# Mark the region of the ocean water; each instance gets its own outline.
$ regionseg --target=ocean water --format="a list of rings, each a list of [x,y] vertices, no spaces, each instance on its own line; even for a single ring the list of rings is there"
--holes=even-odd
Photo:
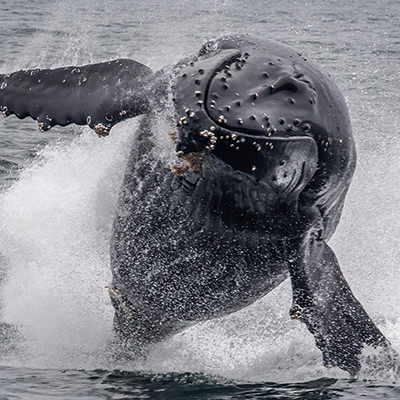
[[[326,369],[311,336],[304,327],[287,317],[292,298],[288,282],[253,305],[232,315],[196,325],[154,347],[146,359],[128,363],[109,358],[106,346],[111,335],[113,311],[106,288],[111,279],[108,250],[115,203],[130,145],[137,128],[137,121],[130,120],[116,126],[109,137],[100,140],[87,128],[74,127],[56,128],[45,134],[40,133],[34,121],[10,117],[0,124],[0,399],[188,399],[321,399],[400,399],[400,379],[394,372],[362,370],[357,380],[337,369]],[[358,166],[346,203],[342,220],[331,242],[353,291],[396,349],[400,352],[400,105],[400,5],[398,1],[384,0],[378,3],[371,0],[337,1],[309,0],[254,1],[214,0],[199,1],[75,0],[10,0],[0,7],[0,73],[28,67],[52,67],[101,61],[121,57],[133,58],[156,69],[165,68],[198,49],[204,41],[224,34],[245,33],[275,39],[296,48],[320,64],[322,69],[334,77],[348,101],[359,158]],[[165,130],[160,126],[161,144],[169,140]]]

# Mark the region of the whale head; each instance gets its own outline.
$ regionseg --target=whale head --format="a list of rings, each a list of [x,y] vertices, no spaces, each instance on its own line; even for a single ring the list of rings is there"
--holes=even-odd
[[[196,155],[212,164],[217,160],[220,166],[225,164],[238,173],[248,177],[249,186],[256,184],[261,185],[274,195],[267,198],[274,202],[296,202],[301,195],[311,205],[319,205],[323,211],[334,203],[339,192],[334,185],[348,187],[354,168],[355,156],[347,110],[341,95],[334,84],[300,54],[286,47],[272,44],[270,48],[250,47],[246,51],[229,48],[215,49],[180,67],[173,89],[178,132],[176,140],[176,154],[181,158]]]

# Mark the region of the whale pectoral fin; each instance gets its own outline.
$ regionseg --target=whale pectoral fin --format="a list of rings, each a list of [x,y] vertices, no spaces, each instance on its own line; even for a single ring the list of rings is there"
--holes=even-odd
[[[29,116],[38,121],[40,130],[45,131],[56,125],[65,126],[72,123],[80,125],[88,125],[100,135],[106,135],[113,125],[127,118],[136,116],[147,112],[149,107],[150,89],[153,72],[149,67],[132,60],[119,59],[113,61],[77,67],[73,66],[63,68],[23,70],[8,74],[0,74],[0,109],[5,117],[14,113],[20,119]]]
[[[337,366],[353,375],[357,373],[361,367],[360,358],[363,347],[368,346],[382,349],[386,356],[390,355],[390,360],[396,359],[395,353],[387,340],[373,322],[363,307],[353,294],[341,271],[337,260],[333,252],[325,242],[316,240],[312,243],[305,245],[302,252],[290,265],[290,273],[293,291],[293,305],[290,312],[291,317],[305,323],[308,329],[314,336],[317,347],[323,352],[323,358],[325,366]]]

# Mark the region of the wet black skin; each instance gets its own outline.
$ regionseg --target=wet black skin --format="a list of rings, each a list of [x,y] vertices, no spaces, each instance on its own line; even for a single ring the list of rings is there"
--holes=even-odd
[[[356,154],[346,105],[336,85],[314,64],[299,53],[275,42],[245,36],[224,38],[205,44],[197,55],[182,61],[168,74],[153,74],[149,68],[130,60],[120,60],[88,66],[18,72],[0,76],[0,104],[4,115],[15,114],[21,118],[29,115],[38,120],[43,131],[57,124],[88,124],[100,134],[106,134],[114,124],[125,118],[145,113],[128,163],[115,218],[111,251],[113,282],[110,293],[116,311],[114,324],[122,342],[137,350],[177,332],[191,323],[231,313],[253,303],[290,277],[293,290],[293,304],[289,316],[304,322],[312,334],[327,366],[338,366],[354,375],[359,370],[361,349],[367,344],[390,352],[390,345],[352,293],[327,242],[336,228],[356,163]],[[164,101],[171,81],[177,122],[176,153],[183,163],[172,169],[156,152],[152,111]]]

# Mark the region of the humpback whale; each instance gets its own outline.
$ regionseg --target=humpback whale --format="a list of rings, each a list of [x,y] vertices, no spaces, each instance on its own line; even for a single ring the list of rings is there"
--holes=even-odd
[[[328,243],[337,226],[356,164],[356,153],[348,111],[342,95],[332,79],[323,73],[317,65],[300,53],[275,41],[245,36],[232,36],[206,42],[198,53],[182,60],[167,71],[155,72],[135,60],[121,59],[89,65],[50,69],[31,69],[0,75],[0,107],[4,116],[31,117],[38,122],[40,130],[45,131],[56,125],[87,125],[101,136],[107,136],[114,125],[128,118],[142,116],[136,140],[131,150],[114,220],[111,249],[112,284],[108,290],[115,310],[114,326],[122,344],[137,350],[159,341],[193,323],[232,313],[256,301],[289,277],[294,297],[289,316],[305,324],[322,353],[325,366],[337,366],[353,374],[360,370],[360,355],[365,345],[390,351],[390,344],[353,294]],[[158,132],[153,125],[154,113],[173,102],[176,130],[169,135],[175,145],[175,161],[171,166],[156,152],[154,144]]]

